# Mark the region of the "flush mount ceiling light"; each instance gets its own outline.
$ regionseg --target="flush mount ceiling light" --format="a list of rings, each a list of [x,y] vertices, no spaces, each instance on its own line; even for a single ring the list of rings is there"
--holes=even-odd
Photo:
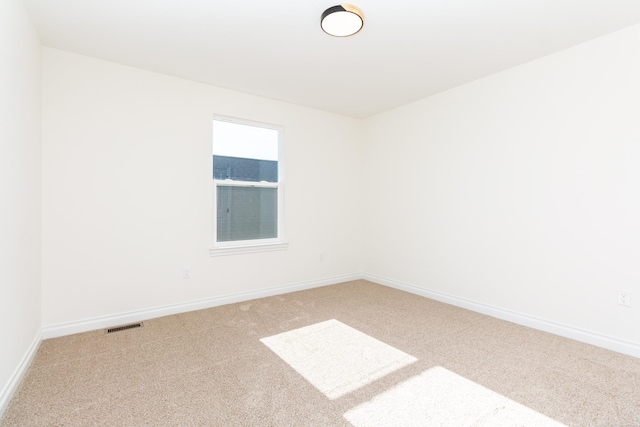
[[[364,17],[363,13],[358,7],[347,4],[343,4],[341,5],[333,6],[324,11],[321,17],[321,27],[327,34],[338,37],[344,37],[353,35],[360,31],[364,24]]]

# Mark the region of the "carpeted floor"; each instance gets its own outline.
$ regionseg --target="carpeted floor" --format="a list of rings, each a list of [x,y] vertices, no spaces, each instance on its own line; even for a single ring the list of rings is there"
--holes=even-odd
[[[101,330],[43,341],[22,384],[0,422],[0,426],[302,426],[513,425],[640,426],[640,359],[634,358],[531,329],[365,281],[358,281],[145,321],[143,327],[109,334]]]

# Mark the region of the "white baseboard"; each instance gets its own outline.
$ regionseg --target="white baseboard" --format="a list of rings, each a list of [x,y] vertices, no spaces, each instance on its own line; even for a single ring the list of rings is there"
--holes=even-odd
[[[41,332],[39,330],[21,361],[6,385],[0,393],[0,418],[1,418],[18,388],[33,359],[42,340]]]
[[[240,293],[170,305],[94,318],[42,327],[42,339],[54,338],[94,330],[176,314],[261,298],[292,292],[310,289],[349,281],[363,279],[360,273],[326,278],[318,280],[303,282],[260,290]]]
[[[525,326],[607,349],[640,358],[640,344],[626,341],[563,324],[508,310],[444,293],[423,288],[372,274],[364,274],[363,279],[386,286],[390,287],[477,312]]]
[[[240,302],[345,282],[362,279],[415,294],[536,329],[640,358],[640,344],[622,340],[574,327],[470,300],[371,274],[361,274],[357,273],[286,285],[261,290],[240,293],[135,311],[42,327],[41,339],[52,338],[160,317],[175,314]]]

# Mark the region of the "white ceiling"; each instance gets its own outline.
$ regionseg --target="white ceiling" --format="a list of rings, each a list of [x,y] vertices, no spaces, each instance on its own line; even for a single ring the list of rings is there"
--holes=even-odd
[[[198,81],[355,117],[364,118],[640,22],[640,0],[351,0],[365,13],[365,26],[361,32],[350,38],[333,38],[322,31],[319,24],[320,15],[327,8],[336,4],[335,0],[26,0],[44,45],[170,75]]]

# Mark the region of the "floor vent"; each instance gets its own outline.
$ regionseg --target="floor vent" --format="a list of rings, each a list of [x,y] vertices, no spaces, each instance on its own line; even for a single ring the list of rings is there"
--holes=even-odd
[[[143,326],[143,322],[137,322],[139,323],[135,323],[119,326],[106,329],[105,332],[107,334],[116,332],[135,328],[139,328]]]

